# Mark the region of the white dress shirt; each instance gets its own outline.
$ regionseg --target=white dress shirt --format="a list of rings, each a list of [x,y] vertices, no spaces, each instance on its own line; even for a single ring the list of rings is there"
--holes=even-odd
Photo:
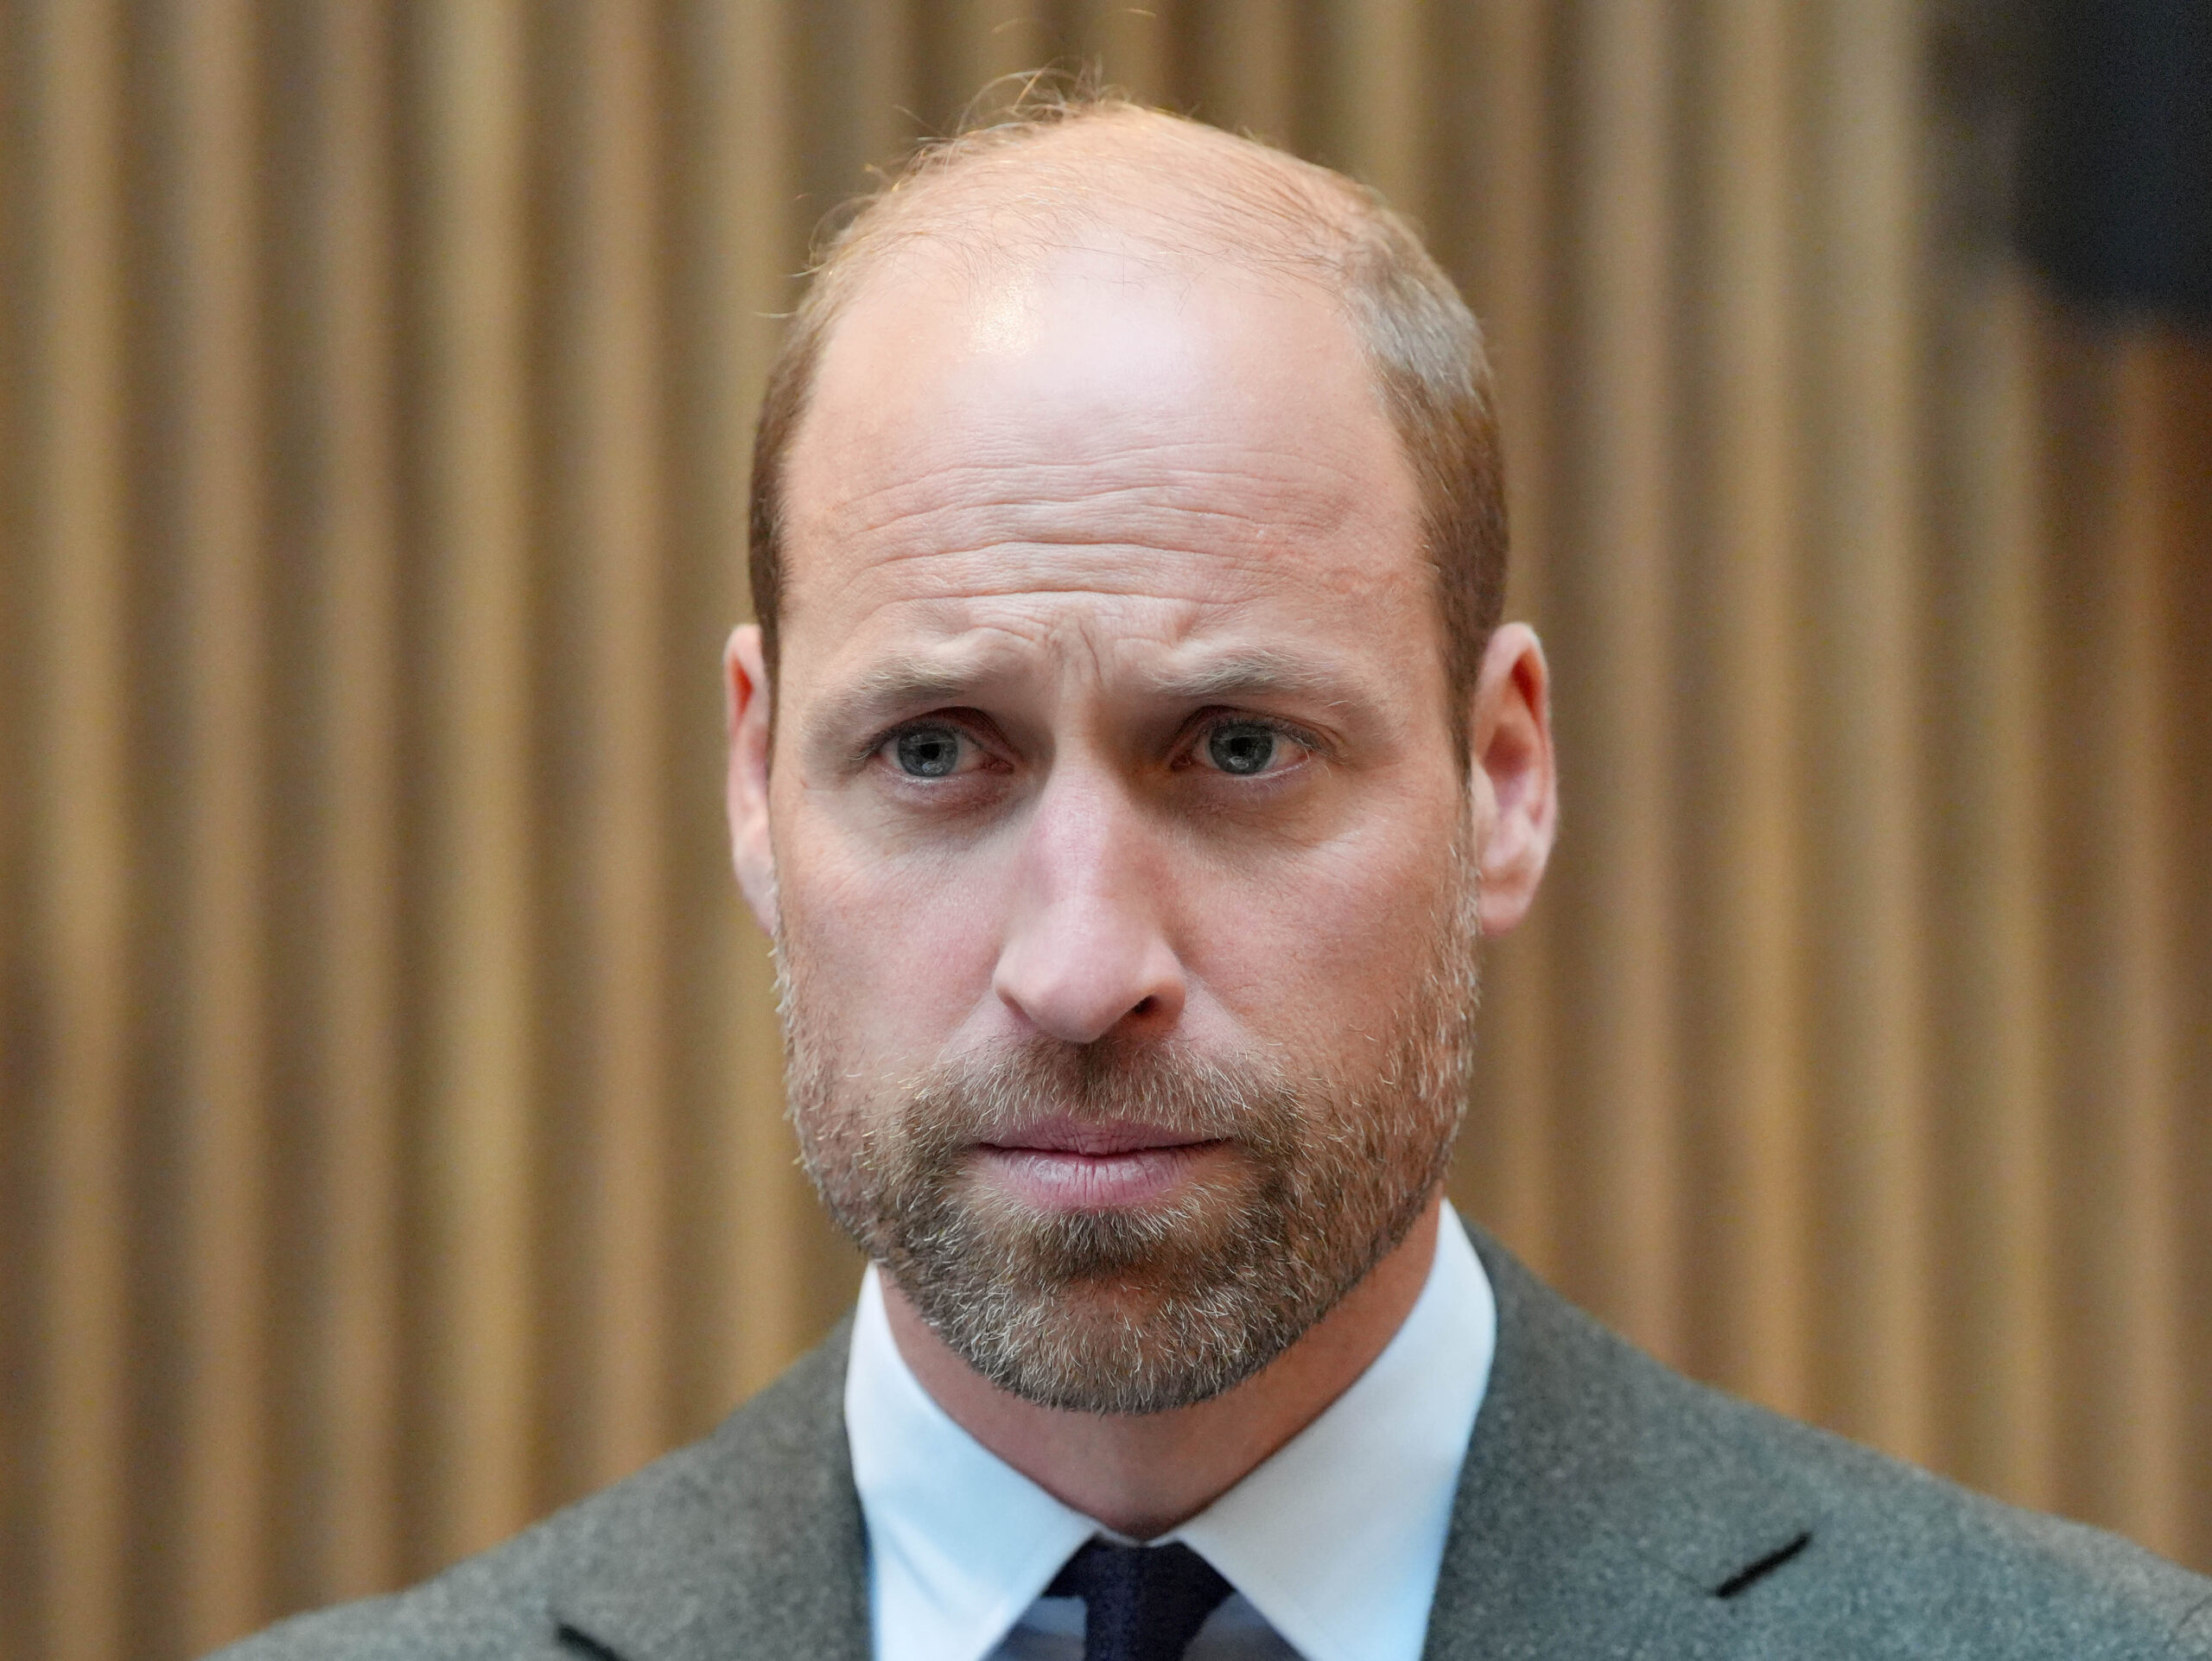
[[[1311,1424],[1206,1509],[1165,1537],[1198,1550],[1235,1588],[1192,1643],[1188,1661],[1418,1661],[1461,1462],[1488,1381],[1497,1321],[1491,1284],[1455,1213],[1446,1205],[1425,1288],[1397,1333],[1371,1365]],[[1054,1498],[970,1437],[926,1393],[896,1349],[874,1270],[863,1281],[850,1349],[844,1404],[854,1475],[868,1530],[873,1648],[878,1661],[1081,1661],[1082,1601],[1040,1595],[1069,1557],[1094,1534],[1121,1538]]]

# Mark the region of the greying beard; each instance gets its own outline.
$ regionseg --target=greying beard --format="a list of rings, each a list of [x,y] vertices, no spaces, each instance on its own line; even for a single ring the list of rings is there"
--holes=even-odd
[[[1476,891],[1469,861],[1455,856],[1452,890],[1382,1047],[1382,1062],[1361,1078],[1299,1070],[1272,1056],[1216,1062],[1172,1041],[1039,1042],[936,1066],[880,1094],[855,1088],[812,1015],[803,957],[779,942],[778,971],[791,1106],[805,1166],[832,1215],[894,1282],[941,1339],[990,1382],[1040,1406],[1099,1413],[1147,1414],[1205,1401],[1268,1365],[1321,1319],[1405,1238],[1443,1177],[1464,1110],[1478,995]],[[1051,1114],[1092,1123],[1136,1123],[1234,1145],[1234,1170],[1190,1183],[1169,1205],[1101,1212],[1042,1212],[976,1183],[966,1168],[974,1149]]]

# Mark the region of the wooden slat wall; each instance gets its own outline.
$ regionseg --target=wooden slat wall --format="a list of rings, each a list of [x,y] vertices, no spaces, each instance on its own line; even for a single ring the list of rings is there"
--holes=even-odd
[[[1972,9],[1905,0],[1501,0],[1026,5],[995,0],[519,4],[519,0],[19,0],[0,12],[0,1654],[30,1661],[188,1657],[281,1612],[416,1577],[702,1429],[834,1318],[855,1270],[811,1204],[782,1122],[766,958],[728,882],[720,824],[717,646],[743,605],[741,550],[750,406],[814,222],[918,128],[942,124],[991,75],[1090,53],[1120,82],[1363,172],[1421,217],[1491,324],[1515,462],[1519,600],[1554,651],[1567,822],[1554,884],[1529,928],[1492,954],[1484,1066],[1456,1191],[1563,1287],[1681,1365],[2030,1503],[2070,1510],[2212,1569],[2212,343],[2068,313],[2004,256],[1974,99]]]

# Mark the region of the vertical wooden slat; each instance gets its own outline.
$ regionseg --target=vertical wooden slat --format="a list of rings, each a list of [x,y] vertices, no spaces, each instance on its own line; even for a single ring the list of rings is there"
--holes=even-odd
[[[1944,1161],[1931,1179],[1945,1197],[1930,1245],[1943,1270],[1936,1300],[1941,1316],[1942,1454],[1951,1468],[2020,1504],[2050,1503],[2054,1354],[2050,1330],[2049,1047],[2042,1000],[2047,932],[2039,803],[2050,786],[2041,694],[2045,674],[2040,594],[2048,532],[2037,491],[2035,341],[2040,319],[2022,283],[1988,254],[1955,251],[1942,346],[1952,370],[1936,404],[1947,430],[1933,565],[1940,599],[1930,617],[1944,641],[1927,732],[1940,760],[1930,770],[1933,1012],[1944,1109],[1932,1130]]]
[[[1683,697],[1700,754],[1681,774],[1681,811],[1695,824],[1685,901],[1700,912],[1685,977],[1695,990],[1694,1108],[1700,1128],[1684,1175],[1694,1209],[1700,1364],[1715,1376],[1764,1401],[1802,1410],[1810,1400],[1803,1325],[1805,1163],[1796,1108],[1802,1085],[1799,811],[1799,378],[1792,308],[1796,274],[1789,229],[1799,182],[1791,86],[1796,51],[1791,10],[1748,0],[1716,0],[1699,10],[1692,90],[1700,273],[1697,315],[1700,474],[1705,487],[1682,614]]]
[[[1436,152],[1421,209],[1435,229],[1438,254],[1455,269],[1484,327],[1497,385],[1507,460],[1511,537],[1509,614],[1548,628],[1548,595],[1554,579],[1552,514],[1554,470],[1550,367],[1554,317],[1554,160],[1548,86],[1552,9],[1539,0],[1439,12],[1432,48],[1445,64],[1468,64],[1476,81],[1440,105],[1450,137]],[[1552,996],[1555,907],[1541,903],[1513,936],[1486,949],[1480,1060],[1455,1186],[1461,1202],[1544,1273],[1556,1270],[1560,1251],[1559,1212],[1549,1201],[1560,1189],[1551,1131],[1556,1012]]]
[[[1200,118],[1234,130],[1247,130],[1277,145],[1289,143],[1294,135],[1297,66],[1294,10],[1275,0],[1219,0],[1217,3],[1197,8],[1187,21],[1191,64],[1184,75],[1193,111]]]
[[[712,675],[721,629],[736,620],[741,580],[751,410],[777,338],[773,315],[789,307],[803,235],[790,207],[797,174],[799,110],[779,67],[793,50],[792,22],[773,0],[699,13],[685,31],[683,60],[694,66],[687,103],[698,112],[689,207],[694,275],[683,291],[683,326],[711,366],[681,423],[692,436],[685,473],[692,591],[720,607],[710,634],[692,636],[690,676]],[[689,950],[709,982],[692,1028],[701,1057],[691,1085],[721,1161],[715,1168],[687,1170],[716,1300],[707,1312],[719,1363],[700,1388],[734,1397],[768,1381],[802,1342],[817,1312],[804,1260],[815,1211],[782,1112],[780,1053],[766,942],[725,888],[714,934]],[[694,881],[726,881],[728,844],[716,834],[709,853],[688,868]],[[686,753],[709,768],[719,802],[719,739]]]
[[[1331,164],[1346,169],[1409,211],[1419,212],[1422,137],[1426,129],[1427,83],[1422,47],[1422,10],[1414,0],[1332,0],[1320,10],[1326,27],[1314,47],[1325,117],[1319,147]]]
[[[1666,7],[1652,0],[1577,6],[1562,43],[1571,79],[1573,303],[1561,353],[1578,447],[1560,478],[1559,542],[1551,597],[1565,641],[1556,669],[1569,819],[1562,847],[1560,996],[1567,1008],[1554,1034],[1566,1095],[1555,1134],[1567,1138],[1560,1171],[1574,1223],[1562,1266],[1569,1285],[1642,1341],[1670,1353],[1678,1340],[1674,867],[1674,741],[1669,708],[1673,536],[1669,179],[1674,48]]]
[[[1820,7],[1809,112],[1816,215],[1803,256],[1815,272],[1807,321],[1818,360],[1818,526],[1808,610],[1819,676],[1808,713],[1816,908],[1814,1075],[1821,1119],[1815,1149],[1824,1170],[1821,1277],[1829,1289],[1820,1360],[1827,1375],[1821,1410],[1834,1422],[1901,1454],[1926,1454],[1928,1321],[1922,1011],[1919,710],[1922,655],[1915,576],[1916,341],[1914,312],[1918,39],[1914,8],[1901,0]]]
[[[119,18],[112,6],[55,0],[39,16],[41,220],[38,536],[51,631],[41,663],[48,688],[39,773],[50,1068],[44,1117],[47,1152],[43,1504],[40,1531],[45,1558],[40,1654],[54,1661],[107,1661],[123,1652],[131,1336],[125,1289],[128,1228],[125,1065],[130,1034],[127,716],[119,164]]]
[[[775,103],[804,126],[804,140],[791,146],[786,201],[802,249],[809,245],[818,228],[850,198],[872,188],[880,176],[875,171],[897,157],[919,133],[919,112],[915,108],[926,63],[917,44],[923,21],[911,0],[818,0],[814,5],[782,7],[777,24],[783,52],[776,64],[762,67],[780,82]]]
[[[531,1513],[533,1075],[531,1050],[535,977],[532,909],[531,559],[525,429],[525,93],[523,9],[503,0],[464,0],[421,13],[426,149],[421,186],[429,312],[424,328],[429,407],[421,452],[434,572],[436,677],[429,741],[436,780],[431,879],[437,928],[426,1200],[436,1230],[438,1501],[435,1549],[444,1558],[493,1543]]]
[[[39,347],[33,335],[39,271],[38,19],[27,7],[0,13],[0,591],[10,601],[0,608],[0,1260],[14,1270],[0,1281],[0,1606],[14,1610],[22,1642],[34,1643],[42,1626],[37,1531],[41,1440],[39,1293],[43,1282],[41,1175],[44,1168],[48,1051],[41,913],[37,757],[43,722],[39,648],[48,632],[37,497],[41,449],[37,426]]]
[[[346,0],[325,0],[316,11],[319,217],[314,221],[317,360],[313,366],[322,589],[317,626],[327,737],[322,778],[321,1092],[327,1131],[318,1185],[324,1209],[327,1281],[320,1332],[327,1496],[321,1557],[330,1597],[363,1596],[393,1584],[401,1572],[398,1453],[400,1379],[398,1025],[398,576],[393,372],[393,213],[389,96],[392,44],[382,9]]]
[[[662,705],[662,544],[659,509],[658,62],[652,18],[641,9],[585,6],[572,41],[583,80],[575,238],[575,372],[566,385],[575,451],[560,459],[580,509],[578,531],[590,567],[588,833],[591,900],[588,1017],[592,1036],[588,1228],[597,1248],[588,1345],[594,1377],[591,1469],[598,1486],[662,1452],[669,1328],[661,1231],[666,1207],[668,1143],[664,954],[665,721]]]
[[[261,570],[254,201],[253,20],[245,0],[196,1],[175,11],[174,71],[177,77],[175,362],[179,442],[178,546],[185,563],[188,697],[190,1027],[184,1101],[187,1336],[184,1527],[199,1545],[187,1563],[181,1625],[187,1649],[200,1653],[257,1624],[266,1571],[266,1407],[259,1370],[266,1333],[266,1130],[261,1119],[269,1081],[264,1001],[264,585]]]
[[[2101,1244],[2110,1237],[2103,1219],[2114,1191],[2105,1119],[2112,1106],[2101,988],[2107,983],[2108,941],[2101,922],[2110,909],[2097,800],[2103,777],[2101,747],[2054,741],[2041,757],[2050,786],[2040,806],[2046,863],[2043,876],[2052,941],[2041,1019],[2051,1034],[2050,1187],[2045,1201],[2054,1252],[2048,1296],[2054,1307],[2056,1503],[2101,1524],[2114,1522],[2112,1474],[2120,1467],[2102,1361],[2115,1343],[2100,1282],[2109,1268]],[[2062,313],[2036,338],[2040,474],[2049,529],[2045,567],[2047,664],[2043,727],[2056,739],[2093,697],[2101,704],[2103,619],[2110,609],[2107,538],[2113,517],[2113,379],[2107,340]]]
[[[2169,1250],[2176,1270],[2169,1355],[2177,1368],[2174,1386],[2179,1424],[2167,1457],[2171,1469],[2186,1473],[2212,1469],[2212,1204],[2206,1203],[2204,1184],[2212,1166],[2212,869],[2198,852],[2212,843],[2212,725],[2200,718],[2212,705],[2212,340],[2203,332],[2170,330],[2162,342],[2162,491],[2165,505],[2160,597],[2170,802],[2165,841],[2167,911],[2164,925],[2174,951],[2173,1069],[2169,1080],[2172,1161],[2161,1181],[2174,1232]],[[2212,1494],[2201,1483],[2183,1486],[2182,1531],[2166,1543],[2183,1562],[2212,1572]]]
[[[2168,710],[2162,566],[2182,540],[2167,518],[2169,445],[2159,341],[2140,335],[2120,345],[2115,355],[2115,490],[2109,547],[2113,599],[2097,643],[2101,697],[2096,849],[2109,886],[2101,1017],[2109,1107],[2099,1129],[2110,1145],[2111,1190],[2101,1208],[2100,1279],[2108,1346],[2099,1359],[2113,1435],[2106,1485],[2116,1524],[2165,1550],[2180,1548],[2186,1494],[2200,1484],[2174,1457],[2180,1428],[2179,1396],[2184,1359],[2175,1352],[2177,1220],[2171,1204],[2177,1106],[2172,1093],[2176,1055],[2174,969],[2181,946],[2169,934],[2173,847],[2167,766],[2174,719],[2205,719],[2206,712]]]
[[[1099,66],[1107,81],[1145,102],[1158,105],[1173,99],[1177,68],[1173,25],[1177,0],[1154,0],[1149,4],[1132,4],[1129,0],[1073,0],[1065,9],[1065,47],[1075,59]]]
[[[2046,410],[2054,527],[2050,604],[2052,783],[2046,802],[2056,947],[2050,965],[2058,1083],[2050,1226],[2056,1240],[2052,1277],[2060,1352],[2056,1499],[2073,1513],[2185,1552],[2207,1516],[2188,1424],[2204,1372],[2188,1341],[2204,1330],[2202,1258],[2190,1252],[2203,1164],[2188,1158],[2202,1114],[2183,1091],[2202,1084],[2202,1028],[2186,1021],[2212,994],[2212,971],[2186,923],[2201,920],[2202,828],[2212,797],[2177,795],[2202,728],[2202,644],[2208,618],[2197,571],[2212,523],[2179,506],[2202,501],[2203,428],[2190,422],[2176,342],[2075,319],[2051,330]]]
[[[741,1342],[734,1369],[739,1390],[753,1390],[772,1377],[807,1320],[804,1281],[795,1273],[763,1276],[749,1267],[784,1253],[811,1199],[792,1178],[791,1153],[782,1117],[780,1041],[774,1021],[766,943],[747,920],[740,920],[727,982],[740,1013],[730,1027],[732,1089],[741,1122],[727,1178],[732,1258]],[[741,9],[740,26],[727,38],[728,68],[742,78],[744,123],[718,150],[715,198],[732,211],[734,223],[769,224],[796,169],[799,111],[783,97],[773,67],[784,44],[783,21],[772,5],[763,3]],[[745,398],[761,385],[776,336],[765,318],[789,302],[794,239],[756,234],[728,251],[720,270],[730,292],[741,297],[744,326],[726,328],[720,358],[734,394],[716,407],[725,455],[744,458],[749,423]],[[732,559],[744,545],[744,501],[732,467],[727,504],[718,516]]]
[[[963,113],[988,84],[1034,68],[1051,56],[1044,21],[1037,10],[1015,0],[940,0],[916,35],[918,114],[926,130],[940,134],[951,130]]]

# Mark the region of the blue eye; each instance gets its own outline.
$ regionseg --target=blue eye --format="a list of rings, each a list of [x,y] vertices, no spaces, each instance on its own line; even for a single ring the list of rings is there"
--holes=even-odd
[[[897,735],[892,747],[899,768],[909,776],[929,779],[948,777],[957,770],[960,758],[961,734],[950,727],[926,727],[910,729]]]
[[[1248,776],[1262,773],[1275,758],[1281,740],[1273,729],[1249,722],[1230,722],[1214,728],[1207,735],[1207,751],[1213,764],[1226,773]]]

